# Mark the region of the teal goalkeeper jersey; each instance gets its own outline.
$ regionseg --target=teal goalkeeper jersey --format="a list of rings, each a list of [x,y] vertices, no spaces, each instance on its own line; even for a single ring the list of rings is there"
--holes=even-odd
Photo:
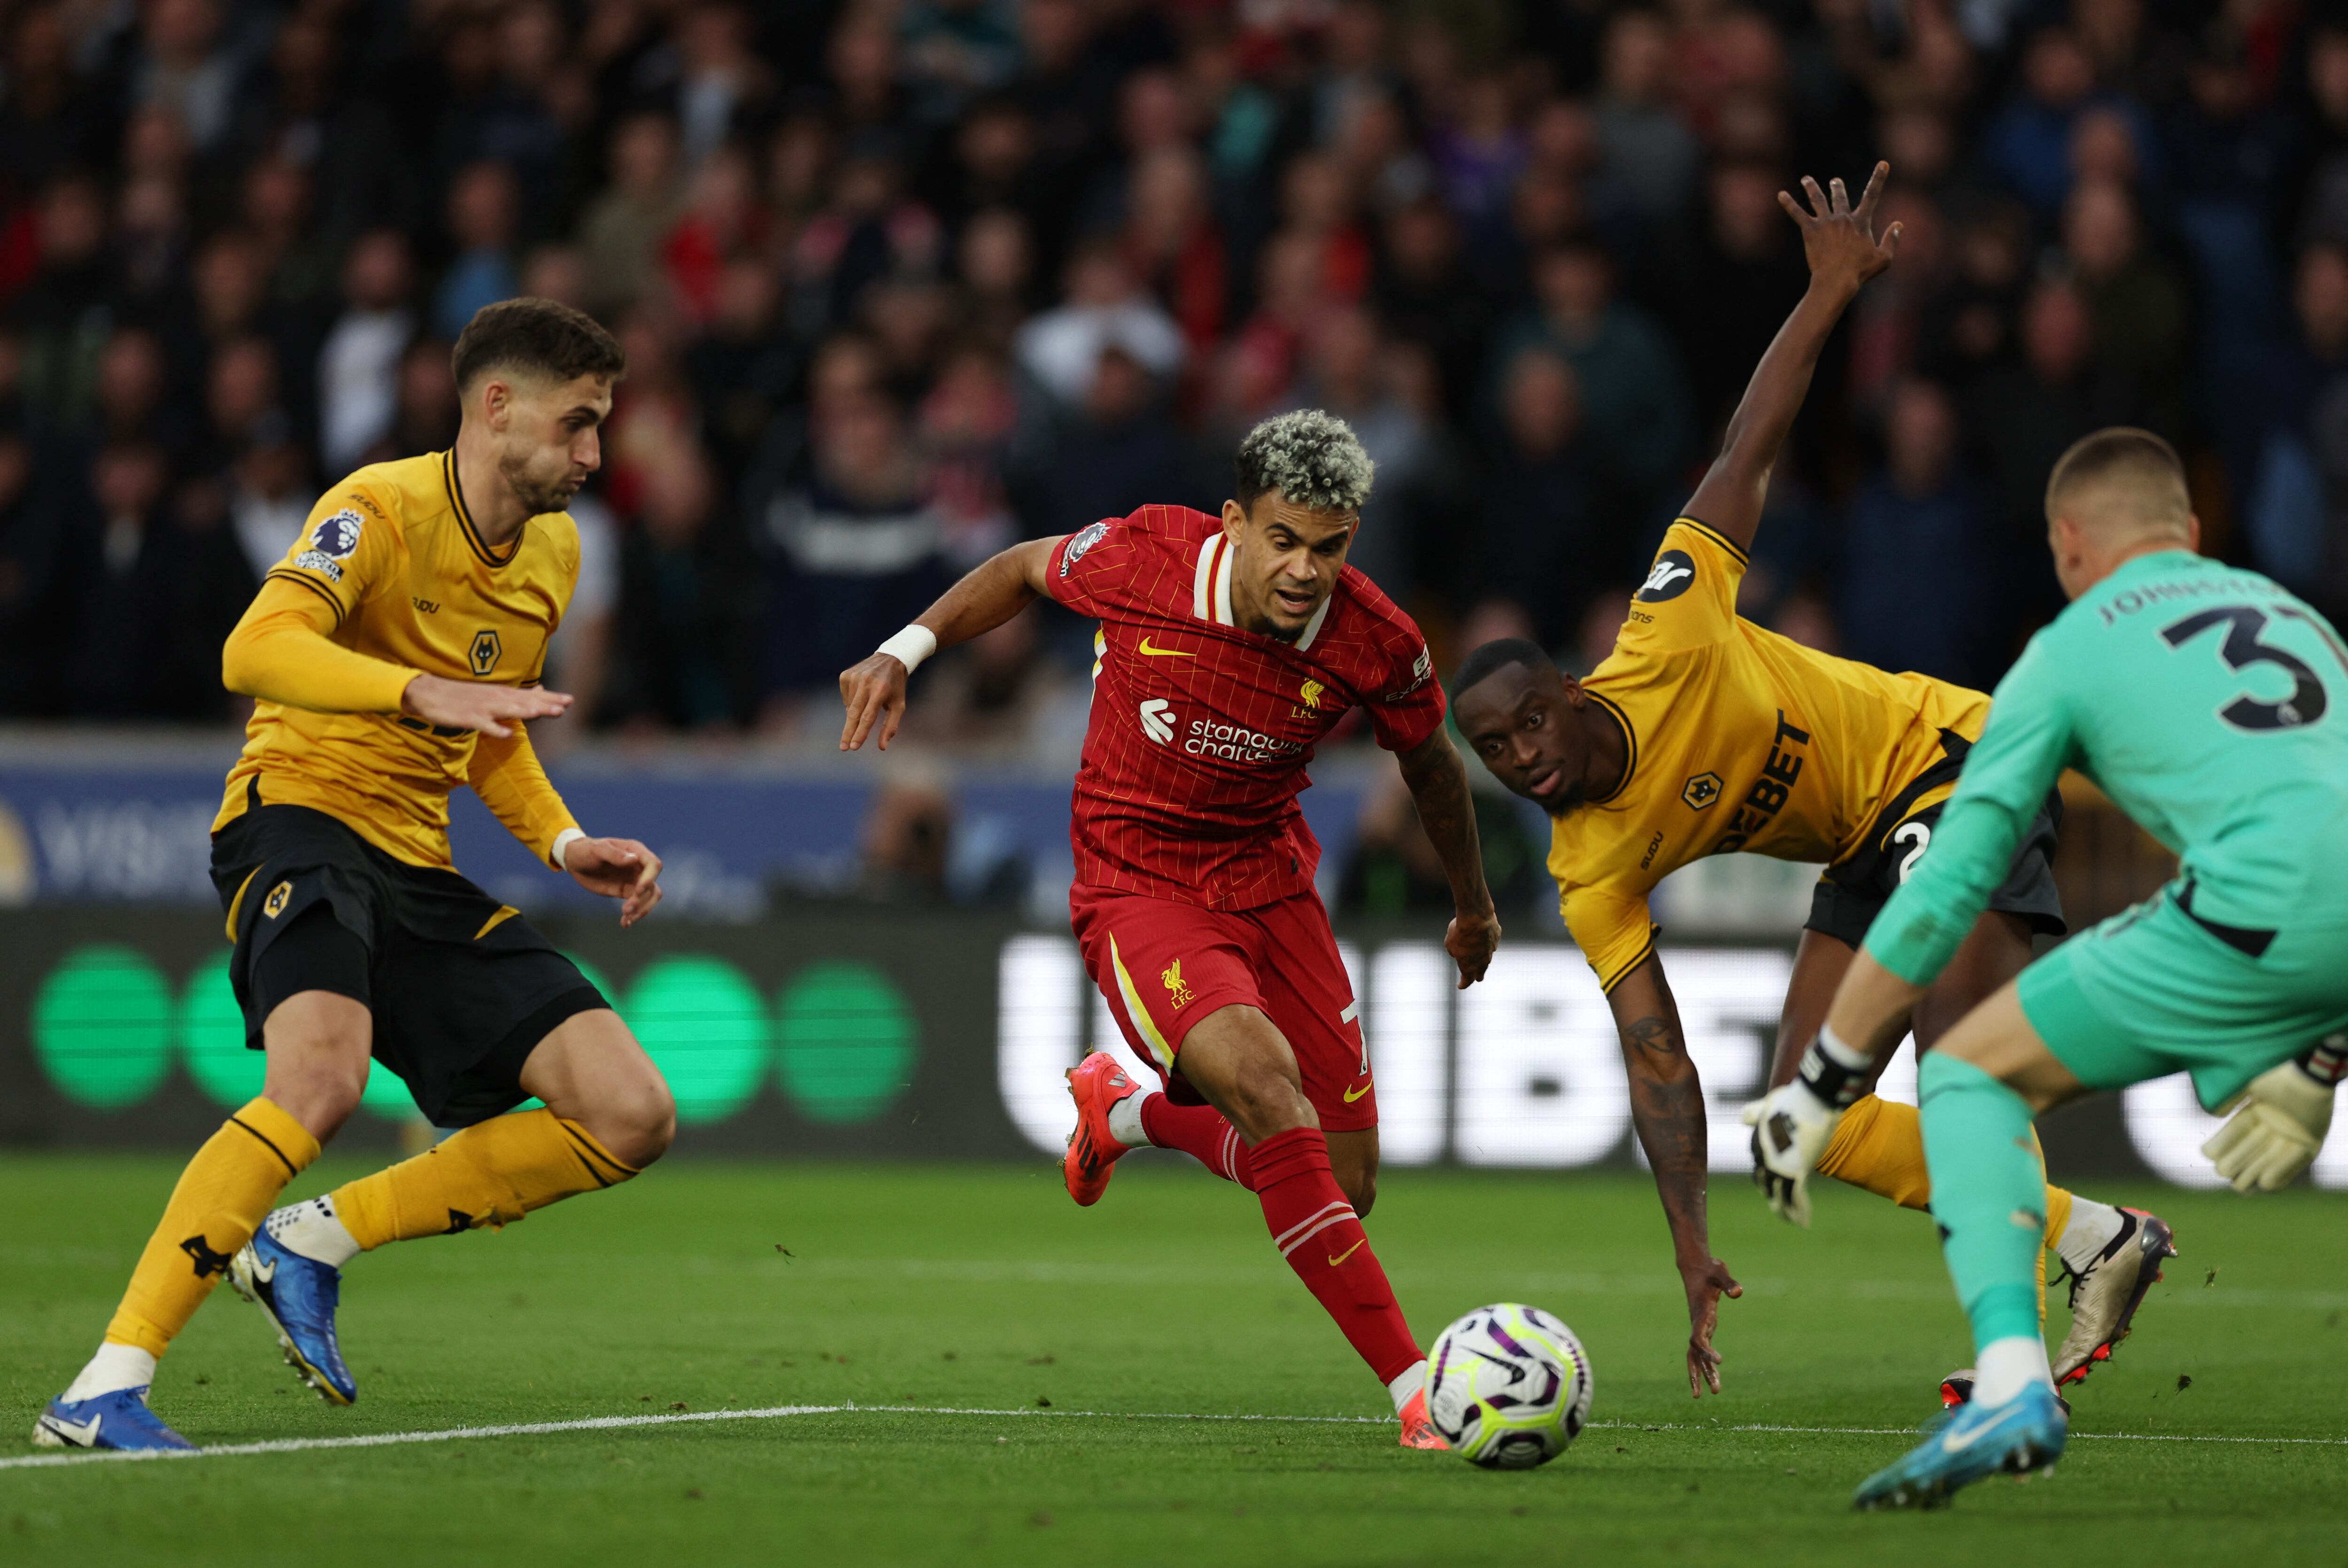
[[[2265,577],[2177,549],[2137,556],[2075,602],[2036,635],[1996,690],[1987,725],[1916,869],[1870,927],[1866,950],[1912,985],[1936,978],[2005,876],[2015,848],[2064,767],[2077,768],[2180,860],[2198,918],[2256,932],[2288,925],[2294,911],[2348,910],[2348,647],[2322,617]]]

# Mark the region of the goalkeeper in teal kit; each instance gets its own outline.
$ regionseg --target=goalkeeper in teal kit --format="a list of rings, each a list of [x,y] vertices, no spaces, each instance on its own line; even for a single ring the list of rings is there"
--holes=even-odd
[[[2282,1187],[2312,1162],[2330,1125],[2333,1088],[2348,1063],[2348,647],[2325,620],[2267,578],[2201,557],[2180,465],[2167,443],[2144,431],[2109,428],[2077,442],[2054,468],[2046,501],[2056,573],[2073,603],[2031,645],[1998,687],[1987,726],[1921,861],[1874,923],[1797,1078],[1749,1109],[1759,1184],[1788,1215],[1840,1112],[1902,1035],[1912,1002],[1947,963],[2008,869],[2013,850],[2064,768],[2077,768],[2180,859],[2179,875],[2154,897],[2055,948],[1966,1016],[1921,1062],[1919,1099],[1932,1202],[1953,1284],[1972,1322],[1978,1359],[1972,1396],[1908,1456],[1859,1486],[1859,1506],[1936,1506],[1972,1480],[2048,1468],[2062,1454],[2067,1422],[2050,1379],[2034,1285],[2044,1186],[2030,1131],[2034,1116],[2084,1094],[2188,1071],[2204,1107],[2234,1111],[2207,1149],[2238,1189]]]

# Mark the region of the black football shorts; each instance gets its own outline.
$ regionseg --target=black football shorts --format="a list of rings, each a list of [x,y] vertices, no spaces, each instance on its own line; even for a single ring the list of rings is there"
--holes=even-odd
[[[1972,743],[1955,732],[1943,729],[1943,757],[1899,792],[1879,812],[1858,848],[1825,870],[1817,886],[1806,928],[1836,937],[1854,948],[1861,946],[1869,928],[1926,849],[1946,802],[1945,798],[1920,810],[1914,804],[1922,796],[1958,779]],[[2060,936],[2067,930],[2051,863],[2058,841],[2064,807],[2059,792],[2051,789],[2016,851],[2006,878],[1989,901],[1989,909],[2022,916],[2035,934]]]
[[[246,1020],[248,1047],[262,1049],[264,1020],[285,996],[312,988],[352,995],[373,1012],[373,1055],[406,1083],[424,1114],[438,1127],[462,1128],[502,1113],[527,1098],[518,1076],[531,1049],[567,1017],[610,1004],[526,919],[452,871],[417,867],[395,859],[325,812],[294,805],[255,805],[213,836],[211,874],[228,914],[232,987]]]

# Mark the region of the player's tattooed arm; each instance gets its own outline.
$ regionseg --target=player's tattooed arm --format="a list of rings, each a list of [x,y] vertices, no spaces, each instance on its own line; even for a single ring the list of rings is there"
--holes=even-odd
[[[1686,1049],[1682,1026],[1659,960],[1652,954],[1615,985],[1609,996],[1620,1035],[1629,1082],[1634,1128],[1651,1165],[1673,1241],[1675,1259],[1685,1289],[1691,1328],[1685,1357],[1692,1398],[1720,1391],[1720,1356],[1712,1344],[1721,1296],[1738,1297],[1743,1291],[1725,1264],[1709,1253],[1706,1198],[1708,1148],[1705,1111],[1699,1075]]]
[[[1485,876],[1472,797],[1464,764],[1444,728],[1438,727],[1426,740],[1396,758],[1415,803],[1421,824],[1443,864],[1454,895],[1456,913],[1447,932],[1446,945],[1458,965],[1461,989],[1484,977],[1502,934]]]
[[[1873,224],[1890,165],[1879,162],[1856,206],[1838,177],[1823,192],[1814,179],[1802,180],[1807,210],[1784,191],[1778,202],[1800,227],[1810,275],[1809,287],[1763,356],[1729,423],[1721,451],[1685,509],[1687,514],[1748,550],[1760,521],[1771,471],[1807,392],[1820,354],[1845,309],[1866,282],[1891,265],[1901,228],[1895,222],[1878,242]]]
[[[973,638],[1011,620],[1038,596],[1046,593],[1052,555],[1065,536],[1025,542],[1001,552],[963,576],[917,618],[916,624],[928,628],[940,649]],[[905,663],[893,654],[876,651],[839,675],[845,715],[839,749],[858,750],[878,723],[878,748],[885,750],[903,719],[910,671]]]

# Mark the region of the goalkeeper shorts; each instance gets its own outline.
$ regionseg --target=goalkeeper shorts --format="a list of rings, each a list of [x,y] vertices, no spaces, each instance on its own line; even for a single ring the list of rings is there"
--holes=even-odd
[[[2190,1073],[2201,1106],[2215,1110],[2260,1073],[2348,1027],[2348,913],[2332,908],[2267,932],[2216,925],[2191,913],[2189,882],[2180,879],[2145,902],[2101,923],[2034,962],[2018,979],[2018,1000],[2034,1029],[2057,1058],[2091,1088],[2114,1089],[2180,1071]]]

